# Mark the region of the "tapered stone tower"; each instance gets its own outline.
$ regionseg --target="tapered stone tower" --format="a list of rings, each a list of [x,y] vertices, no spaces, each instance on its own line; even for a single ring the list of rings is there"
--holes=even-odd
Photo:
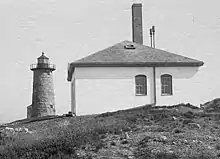
[[[52,73],[55,69],[55,65],[49,63],[49,58],[44,55],[44,53],[42,53],[42,54],[37,60],[37,64],[32,64],[30,68],[33,72],[33,86],[32,101],[32,105],[28,106],[27,109],[27,118],[38,117],[46,116],[51,115],[55,115],[55,100],[53,84],[53,78]]]

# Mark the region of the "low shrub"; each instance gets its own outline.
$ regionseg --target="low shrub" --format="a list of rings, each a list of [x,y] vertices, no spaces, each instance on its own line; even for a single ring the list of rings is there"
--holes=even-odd
[[[94,142],[95,152],[96,152],[100,151],[98,150],[101,149],[106,146],[105,145],[101,140],[97,140],[99,141]]]
[[[135,123],[136,122],[138,118],[135,116],[129,116],[126,118],[126,122],[127,121],[130,123]]]
[[[216,150],[220,150],[220,143],[217,143],[215,146],[215,148]]]
[[[128,141],[127,140],[123,140],[122,139],[121,144],[128,144]]]
[[[113,141],[111,141],[110,145],[112,146],[116,146],[116,143]]]
[[[154,125],[154,126],[149,127],[149,130],[152,132],[165,132],[166,131],[165,128],[161,127],[163,126],[158,125]]]
[[[159,159],[178,159],[181,157],[177,155],[177,154],[169,152],[158,152],[160,153],[156,153],[153,158],[152,156],[152,158]]]
[[[176,127],[173,131],[173,133],[183,133],[184,131],[184,130],[177,128]]]
[[[96,118],[101,117],[107,117],[112,116],[116,113],[112,112],[105,112],[107,113],[103,113],[101,114],[96,116]]]
[[[204,153],[200,153],[195,155],[189,156],[189,158],[187,159],[216,159],[216,156],[213,154],[208,153],[206,154]]]
[[[152,156],[152,154],[150,148],[144,145],[142,146],[139,145],[138,149],[134,152],[134,155],[136,159],[153,159]]]
[[[166,114],[166,111],[161,111],[153,114],[151,114],[150,119],[154,121],[161,121],[166,120],[170,118],[170,116],[167,112]]]
[[[183,113],[183,116],[187,118],[192,119],[195,117],[194,113],[192,111],[188,111],[185,113]]]
[[[100,139],[102,139],[106,138],[106,135],[105,134],[101,134],[100,137]]]
[[[183,123],[182,121],[183,125],[186,125],[190,123],[194,123],[194,121],[190,119],[185,119],[184,121],[183,119]]]

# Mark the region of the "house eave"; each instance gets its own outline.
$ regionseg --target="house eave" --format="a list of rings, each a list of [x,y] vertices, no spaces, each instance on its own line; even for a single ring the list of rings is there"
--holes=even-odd
[[[199,67],[204,65],[204,62],[200,61],[196,62],[146,62],[140,63],[142,62],[136,63],[102,63],[71,63],[70,67],[68,71],[68,75],[67,80],[70,81],[72,80],[72,74],[73,74],[76,67]]]

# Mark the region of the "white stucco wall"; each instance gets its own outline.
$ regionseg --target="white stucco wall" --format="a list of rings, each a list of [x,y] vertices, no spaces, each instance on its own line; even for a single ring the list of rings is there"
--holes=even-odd
[[[152,104],[154,96],[153,81],[153,68],[149,67],[104,67],[106,68],[98,67],[80,67],[75,69],[72,80],[71,89],[72,95],[72,112],[76,107],[76,114],[81,115],[90,113],[100,113],[110,111],[114,111],[122,109],[130,108],[147,104]],[[196,67],[156,67],[156,97],[157,105],[169,105],[183,103],[190,103],[190,98],[192,98],[190,94],[190,90],[193,89],[193,80],[191,80],[195,74],[199,69]],[[164,74],[168,74],[172,75],[173,81],[173,96],[161,96],[161,83],[160,76]],[[147,76],[147,96],[135,96],[135,76],[139,74],[143,74]]]
[[[156,83],[157,105],[170,105],[182,103],[191,103],[191,99],[192,99],[194,95],[191,94],[191,91],[193,88],[194,83],[193,78],[194,78],[197,71],[198,71],[198,67],[158,67],[160,68],[156,68]],[[172,75],[172,81],[173,95],[171,96],[162,96],[161,93],[161,75],[163,75],[164,74],[168,74]]]
[[[108,111],[114,111],[116,110],[130,108],[146,104],[152,103],[152,99],[151,95],[153,90],[152,86],[153,78],[152,79],[153,70],[152,68],[142,67],[108,67],[104,68],[98,67],[93,67],[87,68],[83,67],[81,68],[76,68],[74,73],[75,81],[75,98],[76,114],[78,115],[87,114],[87,111],[94,113],[100,113]],[[143,74],[147,76],[147,96],[135,96],[135,76],[139,74]]]

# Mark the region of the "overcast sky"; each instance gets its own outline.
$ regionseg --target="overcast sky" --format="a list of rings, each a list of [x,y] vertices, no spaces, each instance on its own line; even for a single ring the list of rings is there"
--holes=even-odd
[[[32,82],[33,72],[30,70],[29,65],[36,62],[36,58],[40,56],[42,51],[49,57],[51,62],[57,65],[57,70],[53,72],[54,78],[54,85],[56,97],[56,108],[57,114],[67,113],[70,109],[70,84],[67,80],[67,64],[85,56],[124,40],[131,40],[131,6],[133,2],[143,2],[144,45],[149,45],[149,39],[148,30],[152,25],[156,25],[156,47],[162,49],[175,53],[204,61],[206,65],[202,66],[194,79],[196,83],[190,87],[191,91],[191,97],[188,102],[198,105],[214,98],[220,97],[220,19],[219,0],[202,1],[200,0],[145,0],[141,1],[133,0],[30,0],[0,0],[0,53],[1,57],[0,68],[1,73],[0,78],[0,122],[8,122],[26,117],[26,107],[31,104],[32,90]],[[88,107],[88,114],[90,109],[94,109]]]

